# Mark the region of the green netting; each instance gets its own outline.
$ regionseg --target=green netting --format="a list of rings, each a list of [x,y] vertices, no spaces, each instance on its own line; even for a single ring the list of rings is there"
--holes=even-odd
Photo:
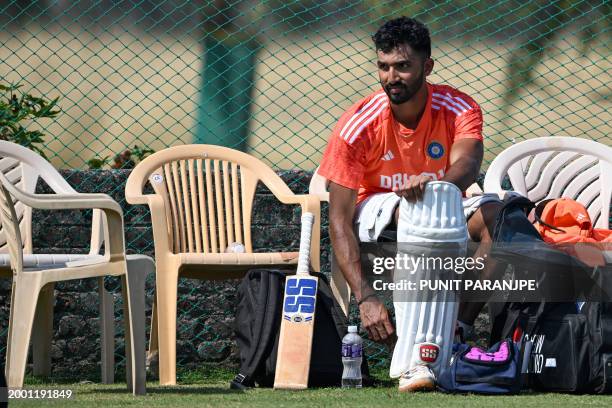
[[[192,142],[221,144],[250,152],[277,169],[316,168],[333,125],[346,108],[378,87],[370,36],[383,21],[399,15],[415,16],[427,24],[432,32],[435,67],[430,82],[452,84],[474,97],[484,110],[486,146],[484,170],[496,154],[509,145],[526,138],[559,135],[583,137],[611,145],[609,100],[610,66],[610,1],[539,1],[369,1],[336,0],[278,1],[182,1],[10,0],[0,4],[0,84],[23,83],[22,90],[53,98],[59,96],[60,114],[54,119],[38,121],[46,139],[41,148],[57,168],[87,168],[89,159],[112,159],[115,155],[135,145],[157,151],[169,146]],[[214,340],[209,327],[202,324],[202,333],[189,333],[200,338]],[[379,357],[382,349],[375,349],[373,355]],[[128,247],[139,237],[134,233]]]

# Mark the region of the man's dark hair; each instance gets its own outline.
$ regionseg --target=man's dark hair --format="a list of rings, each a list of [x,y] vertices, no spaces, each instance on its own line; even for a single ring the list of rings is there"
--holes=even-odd
[[[407,44],[415,51],[427,58],[431,57],[431,42],[428,28],[422,23],[412,18],[403,16],[398,18],[390,20],[383,24],[372,37],[377,51],[379,50],[384,53],[388,53],[402,44]]]

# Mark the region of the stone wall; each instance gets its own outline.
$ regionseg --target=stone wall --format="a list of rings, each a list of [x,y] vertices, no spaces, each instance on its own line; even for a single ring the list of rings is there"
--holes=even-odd
[[[177,349],[179,369],[193,369],[207,363],[237,368],[238,358],[237,349],[233,338],[234,304],[238,280],[208,282],[181,278],[179,288]],[[52,345],[52,376],[79,380],[99,378],[100,364],[100,349],[97,280],[91,279],[58,284],[55,288],[54,333]],[[110,170],[90,171],[68,170],[61,173],[79,192],[102,192],[110,195],[123,206],[128,253],[141,253],[153,256],[153,240],[148,209],[144,206],[130,206],[124,200],[124,189],[129,170]],[[254,248],[288,251],[298,251],[300,207],[282,205],[261,184],[256,193],[253,218],[253,232]],[[43,253],[88,252],[91,229],[91,211],[34,211],[34,252]],[[107,278],[104,286],[114,294],[117,331],[116,340],[116,356],[118,375],[124,368],[124,357],[120,285],[117,278]],[[0,279],[0,361],[4,361],[11,284],[9,279]],[[279,174],[295,193],[305,193],[310,179],[310,173],[299,171],[286,171]],[[366,351],[372,364],[384,365],[389,357],[387,349],[372,342],[366,342]],[[322,232],[322,272],[329,272],[329,239],[325,227]],[[149,330],[150,310],[155,280],[147,281],[147,335]],[[478,329],[483,332],[488,321],[483,314]],[[327,225],[327,206],[323,205],[323,225]],[[354,307],[350,317],[354,322],[358,322],[358,314]],[[50,192],[42,183],[37,190],[42,193]]]
[[[180,367],[190,369],[205,363],[211,363],[236,366],[238,361],[232,328],[237,280],[210,282],[182,278],[179,286],[178,345],[178,361]],[[57,284],[55,288],[54,331],[52,346],[52,368],[54,376],[84,379],[99,377],[100,348],[97,280],[91,279]],[[102,192],[110,195],[123,206],[128,253],[142,253],[153,257],[153,239],[148,208],[144,206],[130,206],[124,200],[124,189],[129,170],[110,170],[90,171],[68,170],[61,173],[79,192]],[[91,211],[35,211],[33,217],[34,248],[36,253],[88,253],[91,230]],[[254,248],[275,251],[298,251],[300,207],[281,205],[261,183],[256,193],[252,229]],[[104,286],[114,293],[117,331],[116,358],[120,372],[124,364],[122,306],[119,279],[107,278]],[[0,279],[0,361],[4,361],[11,284],[9,279]],[[311,174],[300,171],[286,171],[279,174],[295,193],[304,193]],[[147,335],[149,331],[150,310],[155,280],[149,279],[147,283]],[[329,270],[326,245],[322,251],[324,270]],[[41,193],[51,192],[42,182],[36,189]],[[324,231],[323,243],[329,241]]]

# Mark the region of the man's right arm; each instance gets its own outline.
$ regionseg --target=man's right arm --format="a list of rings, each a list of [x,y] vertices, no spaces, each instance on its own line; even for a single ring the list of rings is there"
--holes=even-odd
[[[394,333],[394,328],[385,307],[377,297],[371,296],[374,292],[365,282],[361,269],[359,244],[353,229],[353,221],[357,199],[357,191],[332,182],[329,187],[330,197],[329,215],[330,219],[330,235],[336,261],[358,302],[364,299],[359,308],[363,328],[368,332],[370,338],[375,341],[385,341],[392,338]]]

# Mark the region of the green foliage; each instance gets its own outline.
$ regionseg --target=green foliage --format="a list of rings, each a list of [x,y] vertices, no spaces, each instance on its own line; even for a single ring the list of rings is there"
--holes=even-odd
[[[137,145],[135,145],[131,151],[132,155],[135,156],[138,161],[141,161],[149,155],[154,153],[155,151],[151,149],[145,148],[141,148]]]
[[[23,85],[4,85],[0,84],[0,139],[10,141],[27,147],[46,157],[39,145],[45,144],[44,135],[40,130],[29,130],[25,127],[30,125],[38,119],[43,118],[54,118],[60,111],[57,105],[58,97],[52,100],[48,100],[43,97],[39,97],[26,93],[17,91]]]
[[[87,160],[87,164],[89,169],[100,169],[106,165],[109,164],[110,160],[108,156],[103,157],[105,158],[94,158]]]
[[[149,155],[155,152],[154,150],[136,145],[131,149],[127,149],[124,151],[114,155],[112,165],[109,156],[102,158],[95,157],[88,160],[87,163],[89,169],[101,169],[105,166],[110,164],[110,167],[114,169],[133,169],[137,162],[141,161]]]

